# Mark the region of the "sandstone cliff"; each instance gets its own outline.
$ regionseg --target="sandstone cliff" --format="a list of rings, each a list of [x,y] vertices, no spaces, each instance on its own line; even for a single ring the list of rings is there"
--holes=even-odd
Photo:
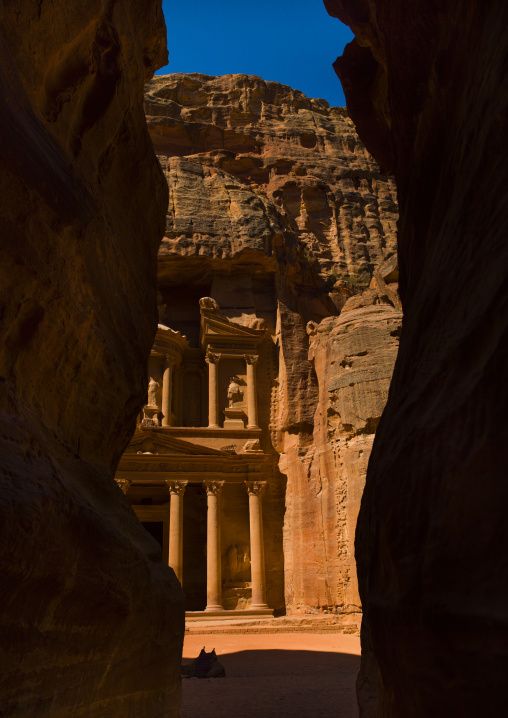
[[[394,184],[382,177],[354,131],[352,123],[343,108],[329,108],[327,101],[310,99],[300,92],[275,82],[264,82],[261,78],[238,75],[220,77],[177,74],[154,78],[147,87],[145,106],[149,128],[157,154],[168,158],[163,165],[168,171],[170,196],[163,250],[185,255],[204,253],[214,259],[235,257],[250,250],[272,257],[281,242],[289,239],[322,276],[347,277],[367,287],[373,270],[394,247],[397,214]]]
[[[156,325],[155,304],[156,253],[163,228],[167,192],[146,128],[142,105],[144,83],[165,60],[165,27],[159,1],[81,2],[79,8],[45,1],[3,4],[0,14],[0,152],[1,320],[0,375],[0,481],[2,617],[0,714],[12,716],[130,716],[177,715],[179,711],[179,656],[183,627],[181,591],[172,572],[159,562],[156,544],[143,531],[111,475],[134,427],[135,416],[143,402],[146,385],[145,368]]]
[[[154,78],[147,86],[145,104],[149,129],[170,189],[166,233],[159,254],[159,285],[166,307],[165,322],[174,328],[189,331],[192,307],[200,296],[212,296],[227,317],[241,324],[268,328],[273,359],[258,369],[265,450],[274,456],[274,477],[268,487],[265,507],[268,598],[270,606],[289,612],[327,612],[339,614],[346,625],[356,626],[360,615],[353,558],[353,534],[371,443],[387,394],[401,316],[396,286],[395,229],[397,214],[394,182],[383,176],[359,140],[345,111],[280,84],[242,75],[218,77],[178,74]],[[314,328],[310,349],[306,326],[309,320]],[[283,542],[276,528],[284,520]],[[284,585],[279,575],[284,564]],[[178,323],[187,311],[187,322]]]
[[[374,444],[356,538],[360,591],[365,612],[362,630],[362,671],[358,686],[362,716],[493,716],[505,711],[508,606],[507,597],[508,556],[506,450],[508,441],[505,408],[507,401],[507,230],[506,197],[508,182],[504,148],[508,121],[506,63],[508,48],[508,6],[503,1],[458,3],[446,0],[436,8],[424,0],[324,0],[330,12],[350,24],[357,37],[336,63],[351,113],[361,137],[383,166],[395,171],[401,212],[399,241],[400,283],[405,321],[388,401]]]

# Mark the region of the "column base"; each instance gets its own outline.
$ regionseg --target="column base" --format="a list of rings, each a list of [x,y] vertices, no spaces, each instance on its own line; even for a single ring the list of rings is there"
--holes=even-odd
[[[205,607],[204,613],[219,612],[221,613],[226,611],[222,605],[210,605]]]
[[[248,424],[246,428],[249,429],[260,429],[260,427],[256,425],[250,425]]]
[[[220,428],[219,424],[210,424],[209,423],[208,428],[214,428],[212,429],[219,428]]]
[[[246,610],[258,611],[259,610],[272,610],[274,609],[269,609],[269,607],[267,603],[262,604],[258,603],[260,604],[251,604]]]
[[[246,619],[248,620],[256,617],[273,618],[274,609],[264,609],[254,610],[250,608],[249,609],[233,610],[226,610],[218,611],[215,613],[206,613],[206,611],[186,611],[185,614],[186,620],[193,622],[206,622],[211,620],[215,620],[227,622],[233,619]]]

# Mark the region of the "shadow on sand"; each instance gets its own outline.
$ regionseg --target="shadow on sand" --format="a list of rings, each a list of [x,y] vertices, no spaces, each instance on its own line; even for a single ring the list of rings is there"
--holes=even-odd
[[[292,650],[268,649],[263,650],[248,650],[229,653],[220,651],[217,656],[226,668],[226,678],[210,679],[191,679],[182,681],[183,697],[182,718],[238,718],[358,718],[355,690],[355,682],[361,657],[345,653],[325,652],[309,650]],[[208,635],[206,651],[213,648]],[[192,656],[184,656],[183,663],[188,663]]]

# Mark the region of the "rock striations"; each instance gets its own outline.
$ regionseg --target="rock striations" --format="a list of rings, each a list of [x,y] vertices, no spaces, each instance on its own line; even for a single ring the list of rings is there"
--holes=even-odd
[[[365,611],[362,629],[362,670],[358,686],[362,718],[500,716],[506,709],[506,677],[508,669],[508,530],[505,510],[508,504],[506,407],[508,400],[508,242],[506,137],[508,128],[508,5],[504,0],[430,3],[425,0],[324,0],[331,13],[351,25],[356,37],[335,64],[344,86],[349,109],[360,134],[379,162],[395,172],[400,202],[399,248],[401,296],[404,308],[404,325],[389,398],[374,444],[356,537],[360,591]]]
[[[146,128],[142,104],[144,83],[166,59],[165,27],[160,1],[132,0],[128,3],[83,0],[78,7],[41,0],[27,3],[3,3],[0,15],[0,234],[1,238],[0,287],[0,470],[1,578],[0,715],[28,718],[83,716],[94,718],[172,716],[179,714],[179,658],[183,629],[182,592],[172,572],[161,563],[157,546],[141,527],[111,476],[131,434],[146,388],[145,366],[155,331],[155,276],[157,247],[163,231],[167,192]]]
[[[395,246],[395,224],[397,216],[394,184],[379,175],[377,167],[359,141],[351,121],[343,108],[330,108],[325,100],[309,99],[302,93],[280,84],[245,75],[213,76],[177,74],[154,78],[147,87],[145,106],[150,133],[170,185],[170,198],[163,252],[173,251],[182,256],[206,254],[213,259],[232,259],[251,251],[271,257],[283,241],[292,241],[297,249],[307,252],[321,275],[346,277],[367,285],[374,269]]]
[[[262,417],[269,429],[261,442],[265,451],[271,452],[279,471],[267,489],[272,509],[264,518],[266,526],[284,520],[283,536],[266,546],[268,605],[290,612],[326,612],[340,614],[345,625],[357,626],[360,610],[353,556],[354,529],[373,436],[386,399],[401,323],[395,252],[397,211],[393,181],[384,177],[358,138],[347,113],[283,85],[244,75],[217,76],[176,74],[154,78],[146,87],[145,105],[150,133],[170,187],[165,236],[159,254],[159,285],[166,307],[166,323],[178,330],[171,307],[196,304],[200,295],[214,298],[225,316],[243,325],[268,328],[274,360],[258,369]],[[276,575],[284,563],[284,585]],[[275,528],[265,535],[278,536]]]

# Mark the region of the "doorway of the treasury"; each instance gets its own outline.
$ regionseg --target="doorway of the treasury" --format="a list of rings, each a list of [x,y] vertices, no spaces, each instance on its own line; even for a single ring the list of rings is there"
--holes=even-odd
[[[207,598],[206,586],[207,570],[206,543],[207,539],[207,501],[205,489],[201,485],[189,484],[186,490],[183,518],[183,566],[182,585],[185,595],[185,608],[186,612],[205,611]]]

